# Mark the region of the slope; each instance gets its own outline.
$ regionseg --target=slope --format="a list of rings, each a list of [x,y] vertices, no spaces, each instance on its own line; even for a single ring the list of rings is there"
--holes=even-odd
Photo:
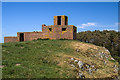
[[[1,67],[3,71],[3,78],[97,78],[114,77],[118,75],[118,64],[111,56],[109,52],[106,48],[98,46],[96,46],[92,44],[85,43],[73,40],[33,40],[35,41],[20,42],[10,43],[6,43],[2,44],[2,65]]]

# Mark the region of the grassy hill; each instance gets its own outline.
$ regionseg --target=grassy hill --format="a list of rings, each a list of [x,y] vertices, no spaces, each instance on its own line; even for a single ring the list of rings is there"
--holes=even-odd
[[[96,46],[92,44],[85,43],[73,40],[36,40],[32,41],[22,42],[6,43],[2,44],[2,63],[3,65],[1,67],[3,71],[3,78],[98,78],[113,77],[118,75],[118,67],[117,69],[118,64],[111,56],[108,50],[102,47]]]

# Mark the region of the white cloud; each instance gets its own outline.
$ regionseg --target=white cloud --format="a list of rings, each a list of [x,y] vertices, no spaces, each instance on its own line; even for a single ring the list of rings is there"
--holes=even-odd
[[[111,25],[102,25],[97,23],[89,22],[88,23],[79,25],[76,27],[81,28],[87,28],[91,27],[98,28],[104,28],[102,29],[107,28],[114,28],[112,29],[117,28],[118,28],[118,25],[120,25],[120,23],[115,23]]]
[[[82,26],[76,26],[79,28],[85,28]]]
[[[115,23],[111,25],[105,25],[97,24],[96,27],[107,28],[117,28],[118,27],[118,23]]]
[[[87,22],[89,23],[79,25],[76,27],[81,28],[83,28],[93,26],[97,25],[95,24],[97,23],[93,23]]]

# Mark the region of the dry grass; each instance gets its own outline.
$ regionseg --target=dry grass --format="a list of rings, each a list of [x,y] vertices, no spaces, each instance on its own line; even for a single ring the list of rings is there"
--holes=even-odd
[[[70,40],[37,40],[39,41],[34,41],[19,43],[12,43],[4,44],[2,45],[7,47],[3,47],[3,66],[5,66],[3,69],[3,77],[5,78],[20,78],[24,77],[29,78],[44,78],[42,77],[51,78],[74,78],[78,77],[78,72],[76,72],[80,69],[76,67],[72,67],[70,63],[72,57],[73,58],[76,60],[81,61],[84,63],[90,64],[90,65],[94,64],[95,67],[98,68],[97,71],[93,71],[93,73],[91,74],[89,74],[85,71],[83,71],[84,74],[86,78],[101,78],[110,77],[113,75],[119,75],[115,72],[114,74],[114,70],[113,66],[118,64],[115,60],[115,62],[108,60],[112,58],[110,55],[111,54],[107,52],[106,49],[95,45],[81,42]],[[108,59],[99,58],[99,56],[93,56],[102,52],[108,55],[109,55]],[[107,63],[105,66],[104,63],[104,59]],[[77,49],[81,50],[78,52],[75,50]],[[15,66],[16,64],[20,64],[19,66]],[[11,77],[11,72],[13,76]],[[9,54],[8,52],[9,50]]]

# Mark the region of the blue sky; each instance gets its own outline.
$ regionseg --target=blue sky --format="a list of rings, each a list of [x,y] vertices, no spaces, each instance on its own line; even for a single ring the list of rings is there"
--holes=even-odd
[[[6,36],[17,36],[17,32],[28,32],[37,31],[41,31],[42,27],[41,25],[44,24],[49,25],[53,25],[53,16],[61,15],[65,15],[68,16],[68,24],[71,25],[75,25],[77,28],[77,32],[85,31],[90,30],[92,31],[97,30],[118,30],[118,3],[116,2],[3,2],[2,5],[2,43],[3,41],[3,37]]]

